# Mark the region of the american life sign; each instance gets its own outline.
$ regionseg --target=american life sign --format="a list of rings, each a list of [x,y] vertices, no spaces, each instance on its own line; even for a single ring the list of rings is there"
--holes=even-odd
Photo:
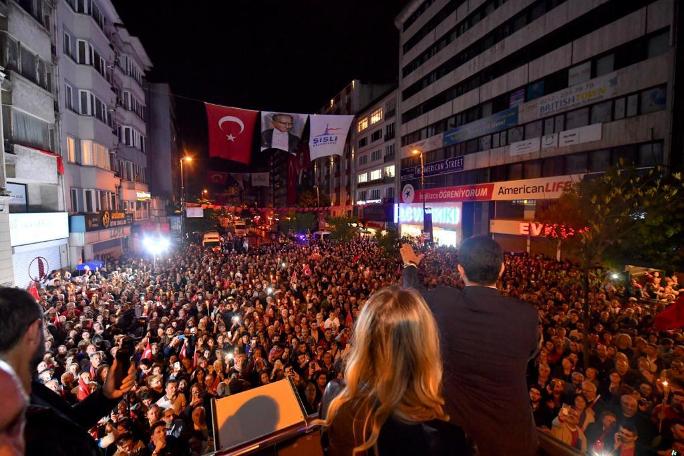
[[[558,199],[564,191],[582,179],[583,174],[570,175],[545,178],[507,181],[461,186],[446,187],[414,191],[412,202],[422,202],[424,196],[426,203],[433,202],[485,201],[507,201],[527,199]],[[401,199],[405,197],[404,192]]]
[[[434,176],[456,172],[463,171],[464,167],[464,156],[458,156],[433,162],[425,165],[423,170],[425,177]],[[401,168],[401,180],[412,180],[421,177],[421,169],[420,165],[416,166]]]

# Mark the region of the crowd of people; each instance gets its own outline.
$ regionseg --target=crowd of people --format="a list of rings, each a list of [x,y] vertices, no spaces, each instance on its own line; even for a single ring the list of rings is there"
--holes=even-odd
[[[171,454],[204,454],[212,448],[209,400],[290,377],[296,385],[307,412],[316,413],[327,382],[340,375],[353,324],[364,302],[375,291],[399,281],[399,260],[386,256],[373,241],[358,240],[342,245],[278,242],[241,252],[206,249],[194,245],[173,256],[153,264],[143,259],[123,261],[77,277],[54,273],[39,294],[49,333],[44,360],[38,364],[38,379],[72,404],[83,400],[101,388],[117,350],[131,343],[137,369],[135,387],[92,432],[107,455],[150,454],[157,448],[172,448]]]
[[[135,385],[108,415],[91,428],[92,436],[107,455],[203,454],[214,449],[209,401],[288,377],[294,381],[307,412],[317,412],[328,381],[341,378],[354,325],[366,301],[377,290],[400,282],[401,260],[383,251],[373,240],[358,239],[345,244],[278,241],[240,252],[191,246],[156,263],[142,259],[123,260],[79,276],[54,272],[40,290],[38,300],[44,313],[49,335],[45,343],[46,352],[36,371],[39,381],[71,404],[77,404],[103,388],[118,349],[134,353]],[[576,449],[630,455],[684,451],[684,336],[680,331],[660,332],[653,329],[653,316],[680,293],[676,277],[646,275],[623,286],[598,269],[591,274],[588,317],[579,271],[571,264],[527,255],[507,255],[499,289],[505,294],[532,303],[538,310],[543,340],[538,356],[530,363],[527,377],[532,408],[537,426]],[[424,286],[441,285],[463,287],[463,280],[456,269],[457,253],[453,248],[429,249],[419,272]],[[585,343],[590,353],[587,361],[582,354]]]

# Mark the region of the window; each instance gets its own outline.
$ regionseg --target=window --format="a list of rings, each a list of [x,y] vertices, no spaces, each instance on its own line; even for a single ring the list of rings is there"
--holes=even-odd
[[[67,157],[68,161],[72,163],[76,163],[77,162],[76,151],[76,142],[74,138],[70,136],[67,136]]]
[[[360,183],[364,183],[368,181],[368,174],[366,173],[361,173],[363,174],[359,174],[357,178],[359,184]]]
[[[395,177],[395,165],[389,165],[384,168],[385,176],[388,177],[392,178]]]
[[[517,126],[519,127],[515,127],[508,130],[509,134],[509,138],[508,138],[510,142],[511,143],[523,140],[524,136],[524,130],[523,126]]]
[[[589,153],[589,164],[590,162],[589,171],[592,172],[597,172],[606,171],[610,165],[610,150],[597,150]]]
[[[379,122],[383,119],[383,108],[378,108],[378,109],[372,112],[370,116],[370,124],[373,125]]]
[[[638,167],[647,167],[654,166],[662,164],[663,157],[662,154],[662,143],[653,143],[643,144],[639,146],[638,155]]]
[[[358,200],[361,201],[365,201],[366,199],[367,192],[364,190],[365,191],[360,191],[358,194]]]
[[[370,198],[371,200],[380,199],[381,197],[380,189],[372,189],[370,192]]]
[[[625,116],[626,102],[626,98],[619,98],[615,100],[614,105],[614,120],[623,119]]]
[[[533,178],[537,178],[541,177],[542,173],[542,165],[541,160],[533,160],[535,161],[530,161],[523,163],[523,173],[525,179]]]
[[[85,207],[85,211],[89,213],[96,212],[96,200],[94,197],[94,191],[92,190],[84,190]]]
[[[587,164],[587,153],[579,153],[575,154],[569,155],[565,157],[566,165],[566,172],[569,174],[581,173],[585,173],[588,171]]]
[[[627,97],[627,103],[626,116],[629,117],[636,116],[638,113],[639,94],[634,94]]]
[[[66,32],[64,32],[63,41],[63,50],[64,54],[72,58],[73,58],[72,40],[70,35]]]
[[[65,106],[67,109],[74,110],[73,93],[73,89],[70,85],[65,83]]]
[[[648,57],[651,58],[662,54],[666,52],[669,47],[669,31],[664,32],[650,38],[648,42]]]
[[[78,56],[77,62],[80,64],[91,64],[92,60],[92,47],[87,41],[83,40],[77,40]]]
[[[367,117],[363,117],[357,124],[357,131],[360,132],[365,130],[369,126],[368,119]]]
[[[70,190],[71,204],[71,212],[79,212],[78,197],[78,192],[79,192],[77,188],[71,188]]]
[[[542,177],[556,176],[564,174],[564,156],[558,156],[556,157],[550,157],[543,160],[542,167]]]
[[[612,111],[612,101],[607,101],[605,102],[599,103],[591,107],[591,124],[611,121]]]
[[[377,180],[382,178],[382,171],[381,169],[377,169],[370,172],[370,180],[372,181]]]
[[[666,101],[666,97],[665,86],[649,89],[648,89],[641,92],[641,113],[645,114],[658,111],[665,109]]]
[[[81,140],[81,164],[86,165],[93,166],[92,144],[92,140]]]
[[[394,197],[394,187],[388,187],[386,190],[386,197],[389,199],[393,199]]]
[[[614,54],[612,53],[605,56],[601,57],[596,60],[596,77],[612,72],[614,69]]]
[[[366,137],[362,138],[358,141],[358,147],[361,148],[366,146],[368,142],[368,138]]]
[[[382,129],[381,129],[374,131],[371,135],[371,142],[377,141],[378,140],[382,138]]]
[[[368,160],[368,155],[363,154],[365,155],[359,155],[359,166],[362,166],[367,164]]]
[[[589,123],[589,109],[589,107],[578,109],[577,110],[568,112],[566,115],[566,129],[568,130],[588,125]]]
[[[525,124],[525,138],[527,139],[541,137],[542,135],[542,129],[543,125],[541,120]]]
[[[379,148],[378,150],[372,151],[370,160],[372,161],[376,161],[381,159],[382,158],[381,151]]]
[[[393,160],[395,156],[395,144],[391,144],[386,146],[385,151],[385,159],[386,161]]]
[[[516,163],[508,165],[508,179],[511,180],[515,180],[522,179],[523,175],[522,176],[523,167],[522,163]]]
[[[395,137],[395,125],[396,124],[392,123],[390,124],[385,126],[385,140],[387,140],[391,139]]]

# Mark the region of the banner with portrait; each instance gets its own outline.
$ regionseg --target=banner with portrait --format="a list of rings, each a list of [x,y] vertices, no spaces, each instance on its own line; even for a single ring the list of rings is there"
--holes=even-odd
[[[276,149],[295,154],[299,145],[308,115],[306,114],[299,114],[279,112],[273,112],[261,111],[261,151],[268,149]]]

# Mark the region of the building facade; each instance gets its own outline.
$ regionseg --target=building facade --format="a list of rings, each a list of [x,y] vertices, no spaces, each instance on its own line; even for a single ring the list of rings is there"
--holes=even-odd
[[[385,228],[387,222],[391,222],[395,194],[396,182],[395,162],[397,143],[396,127],[397,115],[397,91],[395,86],[386,94],[373,101],[369,106],[358,113],[352,126],[351,144],[355,149],[355,160],[352,179],[352,194],[355,194],[355,202],[359,219],[367,225],[379,228]]]
[[[354,212],[355,200],[354,187],[356,150],[353,141],[353,135],[351,131],[346,142],[343,156],[332,156],[319,158],[312,163],[314,186],[318,186],[319,191],[329,195],[332,215],[350,215]],[[352,80],[349,84],[331,99],[328,105],[321,109],[321,114],[356,115],[366,107],[374,100],[391,90],[392,84],[364,83],[358,80]],[[353,128],[355,128],[356,122],[352,122]]]
[[[17,1],[0,2],[0,17],[1,62],[6,76],[2,82],[3,155],[1,167],[4,193],[10,197],[0,196],[0,283],[25,287],[33,279],[39,279],[51,270],[68,266],[68,221],[62,184],[64,167],[60,156],[55,101],[57,92],[55,84],[52,45],[53,47],[54,8],[50,0]]]
[[[57,0],[56,5],[56,60],[58,67],[58,102],[60,113],[60,142],[66,164],[66,175],[64,185],[70,216],[70,261],[72,265],[94,259],[120,255],[132,247],[133,225],[144,223],[149,219],[151,194],[148,187],[147,154],[147,104],[143,77],[152,65],[139,39],[128,34],[110,0]]]
[[[417,0],[410,3],[395,20],[400,32],[399,101],[400,119],[400,202],[396,213],[403,234],[419,234],[423,223],[422,198],[432,216],[435,241],[444,244],[456,244],[469,235],[491,233],[509,250],[530,250],[553,254],[555,243],[543,238],[534,224],[537,210],[560,195],[565,185],[622,162],[644,167],[682,162],[678,148],[672,148],[674,76],[678,6],[674,0],[491,0],[477,1]],[[425,160],[425,190],[420,186],[420,152]]]
[[[148,113],[149,140],[148,155],[149,185],[152,198],[150,205],[150,212],[151,226],[153,230],[167,231],[169,226],[167,215],[176,203],[176,191],[179,187],[179,162],[181,157],[178,138],[174,98],[168,83],[148,83],[146,89],[149,106]]]

